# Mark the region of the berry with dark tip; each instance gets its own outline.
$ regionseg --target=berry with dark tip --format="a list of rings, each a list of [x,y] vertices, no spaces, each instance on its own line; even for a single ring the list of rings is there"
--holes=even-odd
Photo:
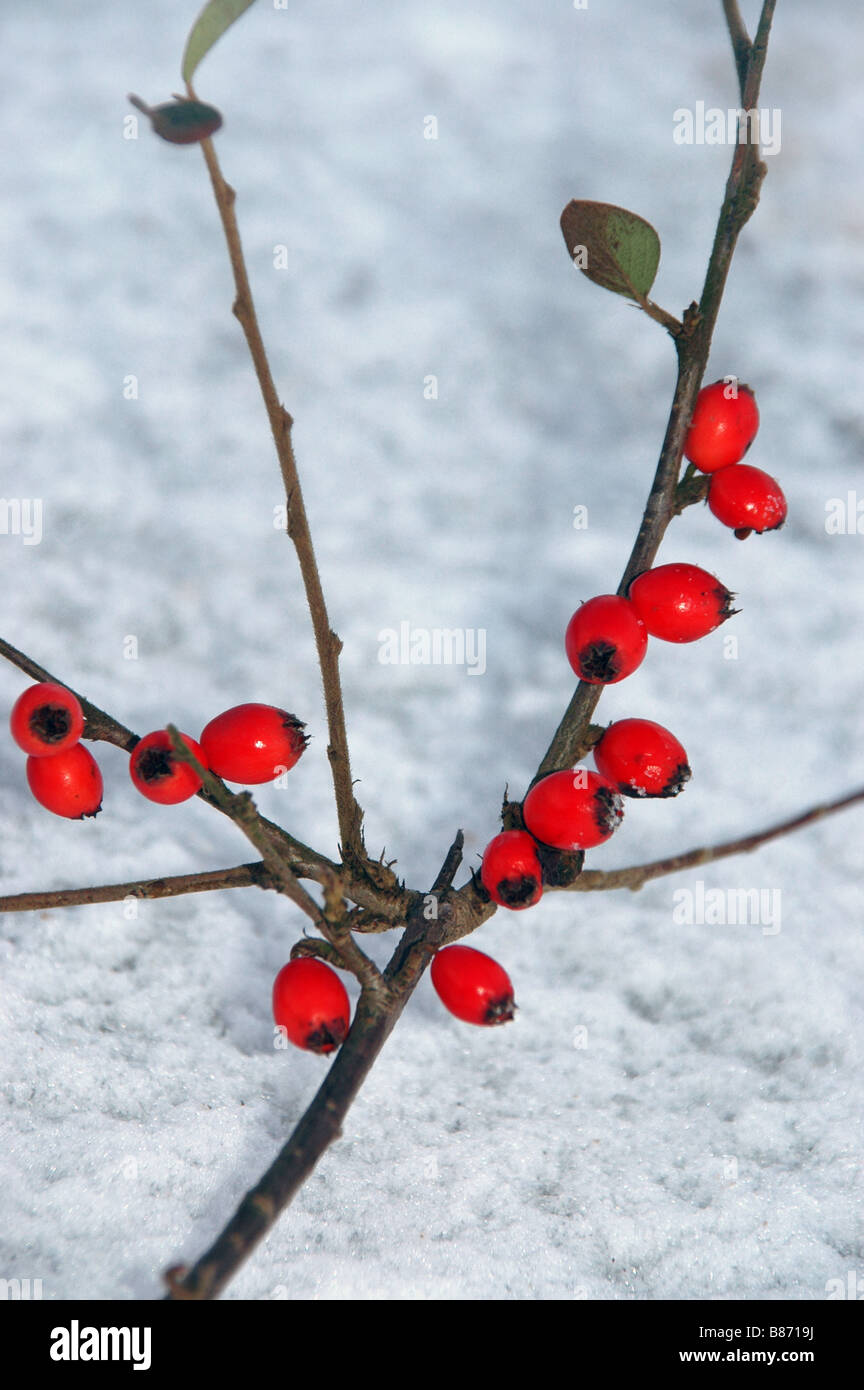
[[[636,797],[671,797],[677,795],[691,775],[686,753],[680,742],[664,727],[650,720],[627,718],[611,723],[593,750],[597,770],[625,795]]]
[[[776,480],[764,471],[750,465],[739,463],[720,470],[712,476],[707,497],[709,509],[723,524],[733,529],[738,539],[745,539],[753,530],[759,534],[780,528],[787,518],[787,503],[782,490]]]
[[[162,804],[178,804],[190,798],[200,790],[202,782],[194,768],[177,757],[167,730],[157,730],[143,737],[131,752],[129,768],[131,778],[138,791],[151,801]],[[201,764],[206,767],[207,761],[201,746],[185,734],[180,734],[182,741]]]
[[[258,784],[274,780],[297,762],[306,747],[307,739],[303,732],[305,726],[290,713],[268,705],[248,703],[227,710],[210,721],[201,734],[200,740],[209,768],[218,776],[233,783]]]
[[[481,867],[481,881],[494,902],[512,910],[520,910],[534,905],[542,895],[542,871],[535,840],[524,830],[509,830],[499,834],[486,846]]]
[[[578,678],[591,684],[609,684],[622,680],[639,666],[646,654],[648,634],[645,625],[628,599],[614,595],[601,595],[584,602],[571,618],[565,634],[565,646],[569,662]]]
[[[273,987],[273,1014],[276,1025],[282,1029],[289,1040],[299,1048],[321,1054],[330,1053],[340,1046],[347,1034],[350,1022],[350,1002],[342,981],[333,969],[323,961],[312,957],[300,957],[290,961],[278,972]]]
[[[10,716],[10,730],[15,741],[24,752],[31,756],[49,756],[69,749],[79,741],[84,727],[84,717],[80,703],[71,691],[53,682],[41,682],[28,687],[16,701]]]
[[[579,768],[557,772],[544,777],[532,787],[525,798],[522,809],[525,827],[539,842],[567,852],[593,848],[607,840],[615,831],[623,818],[623,802],[618,792],[609,780],[595,772]]]
[[[457,944],[441,948],[433,958],[430,972],[433,985],[441,1001],[450,1012],[461,1021],[480,1026],[497,1026],[513,1019],[515,1007],[512,984],[506,972],[494,959],[472,947]]]
[[[714,576],[697,566],[686,563],[673,563],[647,570],[635,578],[629,586],[628,595],[650,634],[663,640],[679,643],[694,641],[708,634],[736,612],[732,607],[733,594]]]

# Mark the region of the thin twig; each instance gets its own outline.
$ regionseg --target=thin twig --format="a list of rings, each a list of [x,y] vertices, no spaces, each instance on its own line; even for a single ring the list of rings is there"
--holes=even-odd
[[[751,50],[751,42],[736,0],[722,0],[724,12],[732,44],[739,84],[739,91],[743,98]]]
[[[262,823],[252,795],[247,791],[233,793],[225,785],[223,781],[198,760],[194,752],[184,743],[175,725],[169,723],[166,728],[172,743],[173,752],[177,760],[188,763],[200,778],[209,801],[230,818],[261,854],[265,865],[279,889],[287,896],[319,927],[323,921],[322,909],[301,885],[281,854],[274,847],[273,840]]]
[[[821,804],[764,830],[713,846],[696,849],[645,864],[612,871],[586,870],[566,891],[602,891],[624,888],[638,891],[647,881],[734,855],[751,852],[768,842],[797,830],[864,800],[864,788],[836,800]]]
[[[682,331],[682,325],[681,321],[646,296],[640,295],[636,301],[641,309],[651,318],[665,328],[674,340]]]
[[[101,885],[75,889],[64,889],[28,892],[0,897],[0,912],[22,912],[119,901],[132,897],[149,900],[238,887],[256,886],[265,889],[274,889],[275,885],[262,861],[235,867],[167,877],[137,880],[119,884]]]
[[[639,291],[626,271],[622,266],[618,266],[617,271],[626,286],[635,304],[643,310],[647,315],[666,329],[674,340],[683,330],[683,324],[676,318]]]
[[[343,643],[331,628],[309,526],[291,436],[293,419],[281,403],[273,380],[254,305],[234,209],[235,190],[225,182],[211,139],[204,139],[201,144],[226,238],[236,289],[233,311],[245,334],[272,431],[286,495],[287,531],[295,546],[313,626],[324,691],[329,737],[328,756],[331,767],[343,854],[362,861],[365,857],[362,835],[362,812],[354,796],[338,660]],[[189,97],[197,100],[190,84]]]
[[[439,894],[450,888],[462,861],[464,846],[464,832],[460,829],[456,834],[439,873],[431,889],[432,893]]]
[[[364,986],[374,990],[380,986],[381,976],[377,968],[356,943],[349,931],[336,929],[329,919],[327,911],[318,904],[300,883],[278,842],[274,840],[259,814],[250,792],[232,793],[220,778],[199,761],[195,753],[184,743],[177,727],[169,723],[166,727],[175,757],[191,766],[200,778],[208,798],[233,821],[262,855],[263,862],[275,886],[307,915],[320,932],[338,951],[346,968],[354,973]],[[333,867],[322,876],[326,895],[338,883],[341,890],[342,881]]]

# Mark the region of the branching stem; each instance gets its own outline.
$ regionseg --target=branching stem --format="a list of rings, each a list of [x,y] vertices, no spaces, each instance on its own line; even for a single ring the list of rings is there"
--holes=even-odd
[[[324,690],[331,765],[344,864],[336,865],[260,815],[249,793],[234,794],[186,749],[173,725],[169,727],[176,755],[194,766],[204,781],[200,796],[236,823],[261,855],[261,862],[204,873],[90,888],[15,895],[0,900],[0,911],[19,911],[133,897],[160,897],[252,884],[284,893],[309,917],[322,937],[301,940],[294,953],[314,955],[355,973],[362,987],[352,1026],[309,1107],[272,1164],[246,1196],[208,1251],[190,1268],[175,1267],[165,1274],[169,1300],[216,1298],[306,1180],[329,1145],[338,1137],[346,1114],[437,948],[471,933],[496,910],[474,877],[457,892],[452,885],[462,859],[463,837],[459,830],[428,894],[405,889],[385,865],[370,862],[363,845],[362,812],[354,796],[339,669],[340,640],[330,627],[293,450],[291,417],[277,395],[257,320],[234,211],[235,192],[224,180],[210,139],[201,142],[228,248],[236,289],[233,311],[245,334],[271,427],[285,489],[288,533],[295,545],[312,620]],[[645,297],[636,300],[674,339],[678,362],[677,380],[661,452],[639,532],[617,591],[624,594],[635,575],[652,566],[671,518],[698,499],[700,484],[688,474],[678,483],[685,436],[710,353],[711,341],[738,235],[757,204],[764,171],[757,143],[736,145],[701,297],[678,320]],[[651,879],[747,851],[863,800],[862,789],[747,837],[613,872],[584,871],[568,885],[570,892],[638,888]],[[775,0],[764,0],[756,35],[751,43],[735,0],[722,0],[745,111],[757,105]],[[577,762],[597,736],[590,722],[603,687],[580,683],[533,780]],[[79,695],[86,718],[85,736],[133,749],[139,737]],[[380,971],[354,941],[354,933],[398,926],[404,929],[388,965]],[[17,649],[0,640],[0,653],[38,681],[56,679]],[[317,902],[299,882],[306,877],[321,885],[323,902]]]

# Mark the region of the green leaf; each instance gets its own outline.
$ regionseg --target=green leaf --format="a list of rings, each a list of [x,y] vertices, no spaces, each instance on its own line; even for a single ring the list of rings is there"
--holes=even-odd
[[[185,82],[191,82],[192,76],[202,59],[233,22],[250,7],[254,0],[209,0],[195,22],[189,35],[183,57],[181,73]]]
[[[599,202],[572,200],[561,215],[561,226],[567,248],[575,263],[589,279],[607,289],[637,302],[646,297],[653,284],[660,258],[660,240],[653,226],[642,218],[626,209]]]

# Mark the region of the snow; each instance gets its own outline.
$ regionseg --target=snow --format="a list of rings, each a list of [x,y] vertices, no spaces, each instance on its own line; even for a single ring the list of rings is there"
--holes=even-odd
[[[340,635],[349,737],[370,850],[387,852],[412,887],[430,884],[459,825],[466,831],[466,872],[494,831],[504,785],[521,795],[573,689],[561,634],[578,601],[615,588],[638,524],[671,400],[675,354],[659,327],[580,277],[568,262],[557,218],[574,195],[625,204],[654,222],[664,246],[654,298],[674,313],[699,294],[730,150],[672,142],[675,109],[737,104],[720,7],[534,2],[257,4],[203,62],[195,86],[226,117],[216,148],[232,185],[265,340],[288,409],[333,624]],[[508,968],[520,1008],[515,1024],[486,1032],[450,1019],[425,978],[349,1115],[344,1134],[224,1296],[228,1299],[825,1299],[828,1281],[864,1273],[860,1226],[864,1034],[861,810],[853,810],[748,855],[612,895],[549,895],[531,913],[499,913],[471,939]],[[255,793],[260,809],[327,854],[337,845],[319,677],[294,554],[274,524],[280,480],[240,330],[221,235],[199,152],[123,136],[129,90],[157,103],[179,88],[179,57],[195,7],[89,0],[62,24],[38,6],[3,14],[2,136],[11,151],[2,231],[4,498],[43,499],[43,537],[0,534],[5,637],[141,734],[171,719],[194,736],[219,709],[251,699],[279,704],[306,720],[314,742],[285,784]],[[772,38],[761,104],[782,110],[782,142],[733,265],[706,380],[735,372],[756,388],[763,425],[749,458],[781,478],[791,512],[783,532],[739,544],[700,508],[672,527],[660,556],[698,561],[738,593],[742,614],[705,641],[681,649],[655,642],[638,673],[603,694],[602,719],[636,714],[669,725],[689,750],[695,777],[675,801],[631,804],[620,832],[588,858],[596,869],[640,862],[756,829],[862,784],[862,536],[825,531],[826,503],[861,487],[861,320],[860,6],[847,0],[824,11],[786,0]],[[248,889],[177,899],[2,916],[0,1278],[42,1279],[44,1298],[157,1298],[163,1268],[202,1253],[280,1147],[327,1068],[320,1058],[273,1049],[269,988],[304,923],[286,900]],[[0,865],[5,893],[212,869],[256,857],[233,826],[200,802],[158,808],[134,793],[119,749],[96,748],[106,784],[105,813],[82,824],[51,818],[28,797],[21,754],[0,738]],[[486,632],[486,668],[382,664],[378,635],[401,625]],[[780,894],[780,929],[727,919],[738,889]],[[680,891],[701,885],[727,920],[683,922]],[[0,704],[10,707],[28,679],[3,663]],[[588,530],[571,525],[576,505],[588,506]],[[394,937],[367,943],[383,963]]]

